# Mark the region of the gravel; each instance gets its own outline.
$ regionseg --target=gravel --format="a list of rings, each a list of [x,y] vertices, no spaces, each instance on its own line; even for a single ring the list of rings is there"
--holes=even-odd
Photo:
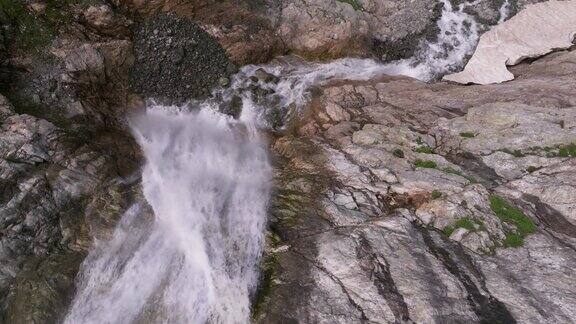
[[[209,95],[213,87],[221,84],[237,69],[230,61],[225,51],[216,40],[203,30],[191,20],[171,14],[159,14],[137,25],[134,35],[134,49],[136,60],[131,73],[131,86],[133,90],[148,98],[152,98],[164,103],[180,104],[189,99],[203,97]]]

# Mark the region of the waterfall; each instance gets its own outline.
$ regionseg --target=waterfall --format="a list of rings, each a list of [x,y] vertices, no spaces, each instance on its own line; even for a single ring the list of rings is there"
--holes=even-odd
[[[258,129],[272,127],[269,117],[270,111],[281,110],[285,123],[289,114],[306,102],[309,88],[335,79],[368,80],[382,74],[411,76],[424,80],[430,80],[458,67],[473,50],[478,39],[478,29],[473,17],[465,12],[467,2],[453,8],[449,0],[441,0],[444,5],[442,16],[437,25],[440,31],[436,43],[422,43],[415,57],[386,64],[367,59],[343,59],[324,64],[286,58],[265,66],[247,66],[234,76],[230,88],[216,90],[211,99],[191,103],[186,107],[166,107],[151,105],[145,114],[132,119],[131,128],[147,160],[142,175],[143,190],[148,206],[138,204],[129,209],[122,218],[109,242],[97,242],[83,264],[79,275],[77,292],[64,323],[248,323],[250,318],[250,299],[258,280],[258,262],[262,253],[271,175],[265,144],[258,134]],[[216,111],[232,101],[235,96],[241,99],[242,113],[238,121]],[[253,77],[259,68],[277,77],[277,81],[255,81]],[[263,91],[265,99],[259,100],[254,94],[256,88]],[[149,206],[153,211],[153,217],[147,217]]]
[[[242,122],[236,122],[210,109],[205,109],[192,113],[173,111],[167,107],[154,107],[132,121],[133,132],[145,155],[146,161],[142,176],[144,194],[155,215],[154,222],[143,228],[142,206],[134,206],[124,215],[111,241],[99,244],[83,264],[81,281],[76,298],[64,323],[130,323],[134,322],[177,323],[247,323],[250,315],[250,296],[256,286],[258,277],[257,268],[262,247],[269,189],[270,168],[264,144],[252,126]]]

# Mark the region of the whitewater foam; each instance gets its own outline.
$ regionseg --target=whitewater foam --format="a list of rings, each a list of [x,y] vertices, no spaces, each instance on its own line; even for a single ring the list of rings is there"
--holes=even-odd
[[[138,229],[138,223],[145,220],[140,206],[135,206],[126,213],[110,242],[100,243],[83,264],[79,290],[64,323],[129,323],[137,321],[167,323],[247,323],[250,315],[250,298],[256,286],[258,261],[261,254],[269,193],[270,168],[264,143],[245,123],[233,121],[211,109],[204,109],[194,113],[182,113],[168,107],[151,107],[147,113],[132,120],[133,131],[146,157],[142,178],[144,194],[155,215],[154,221],[144,229]]]

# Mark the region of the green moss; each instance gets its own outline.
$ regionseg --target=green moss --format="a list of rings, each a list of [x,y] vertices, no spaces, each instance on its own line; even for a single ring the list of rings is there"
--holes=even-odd
[[[461,137],[468,138],[474,138],[476,135],[474,133],[470,132],[462,132],[459,134]]]
[[[0,0],[0,15],[4,21],[8,43],[18,49],[26,51],[35,49],[42,46],[46,45],[52,37],[54,33],[50,27],[43,23],[39,17],[27,9],[21,1],[13,0]]]
[[[530,173],[534,172],[538,170],[538,168],[534,166],[528,166],[526,169],[526,171]]]
[[[0,19],[5,30],[6,40],[11,49],[27,52],[39,50],[48,44],[56,34],[60,27],[69,25],[72,21],[73,17],[70,6],[74,4],[79,4],[85,6],[95,1],[91,0],[48,0],[41,2],[45,5],[45,9],[41,12],[35,12],[27,8],[24,1],[14,0],[0,0]]]
[[[508,233],[510,234],[507,234],[504,242],[504,246],[507,247],[519,247],[523,245],[524,243],[524,239],[521,235],[513,233]]]
[[[393,151],[393,155],[399,158],[404,158],[404,152],[400,149],[398,148]]]
[[[352,6],[354,10],[363,10],[363,8],[359,1],[357,0],[338,0],[339,2],[348,4]]]
[[[474,178],[463,173],[457,170],[450,167],[446,167],[441,170],[447,173],[454,174],[458,175],[464,178],[465,178],[472,183],[477,183],[478,181]]]
[[[458,219],[455,224],[455,228],[464,228],[470,231],[475,231],[476,229],[473,222],[468,218],[464,217],[465,218]]]
[[[523,237],[536,231],[536,227],[532,220],[525,215],[521,210],[513,206],[501,197],[494,195],[490,196],[490,205],[493,212],[503,221],[507,223],[515,225],[517,229],[518,234]]]
[[[260,283],[252,301],[251,315],[253,319],[257,319],[263,312],[268,302],[270,294],[274,284],[273,282],[274,274],[277,268],[278,262],[275,255],[271,253],[271,255],[266,256],[260,265],[260,271],[261,275],[260,279]]]
[[[433,199],[437,199],[441,197],[442,195],[442,193],[441,192],[437,190],[433,190],[431,193],[432,200]]]
[[[437,166],[437,165],[434,161],[426,160],[422,160],[418,159],[414,162],[414,166],[418,168],[436,168]]]
[[[465,217],[457,220],[453,225],[447,226],[442,230],[445,235],[450,236],[455,230],[459,228],[463,228],[471,232],[474,232],[480,230],[485,230],[485,226],[481,220],[471,219],[467,217]]]
[[[417,148],[416,147],[415,152],[419,153],[430,154],[434,154],[434,150],[431,148],[427,146],[421,146]]]
[[[576,157],[576,143],[572,143],[565,146],[561,146],[559,149],[558,155],[561,157]]]
[[[486,229],[485,225],[482,220],[474,219],[473,221],[478,225],[477,228],[477,229],[481,231],[485,231]]]
[[[523,157],[526,155],[520,150],[515,150],[513,151],[509,149],[505,148],[500,150],[501,151],[508,154],[513,155],[515,157]]]
[[[532,147],[531,149],[531,153],[537,155],[544,153],[545,156],[551,158],[560,156],[559,155],[559,151],[562,146],[558,146],[554,147]]]
[[[463,218],[458,219],[454,224],[446,227],[442,230],[445,235],[450,236],[455,230],[459,228],[463,228],[471,232],[474,232],[478,230],[485,230],[485,227],[482,221],[474,219],[471,219],[467,217],[463,217]]]
[[[554,146],[543,147],[535,146],[529,148],[527,154],[538,155],[543,155],[550,158],[555,157],[576,157],[576,143],[571,143],[569,144],[562,144]]]
[[[453,232],[454,232],[455,228],[451,226],[446,226],[442,231],[446,236],[450,237]]]
[[[464,177],[466,176],[461,172],[457,170],[450,167],[446,167],[441,170],[447,173],[454,174]]]

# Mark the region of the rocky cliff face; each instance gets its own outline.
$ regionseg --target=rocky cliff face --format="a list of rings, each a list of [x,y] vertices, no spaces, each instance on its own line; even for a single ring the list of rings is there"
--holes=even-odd
[[[85,252],[90,248],[93,234],[98,237],[99,231],[112,229],[114,223],[131,199],[131,183],[119,180],[129,168],[134,173],[138,154],[130,140],[114,134],[102,132],[96,138],[88,140],[67,129],[58,127],[44,119],[25,114],[17,114],[4,100],[0,144],[2,184],[2,204],[0,208],[2,235],[0,239],[2,268],[0,268],[1,278],[2,301],[5,306],[5,320],[10,323],[31,322],[51,322],[63,310],[73,288],[74,277]]]
[[[2,85],[0,131],[1,190],[0,217],[0,292],[0,321],[10,323],[56,323],[68,306],[78,268],[94,239],[102,239],[114,228],[116,220],[139,194],[137,173],[141,158],[136,143],[126,131],[125,115],[140,106],[140,98],[128,90],[129,71],[133,63],[130,20],[114,12],[108,4],[91,5],[73,2],[27,3],[17,2],[3,2],[1,6],[3,28],[3,65],[7,74],[6,83]]]
[[[574,317],[574,289],[570,282],[574,281],[576,219],[574,214],[576,126],[574,122],[574,67],[576,51],[555,54],[515,69],[518,80],[498,86],[463,87],[445,84],[426,84],[406,78],[387,78],[366,82],[339,82],[321,87],[308,107],[312,112],[292,134],[280,137],[273,143],[274,152],[280,156],[282,170],[278,175],[279,187],[272,210],[271,226],[277,237],[269,251],[268,295],[259,318],[261,323],[362,322],[539,322],[550,320],[569,323]]]
[[[287,132],[271,135],[271,146],[276,161],[274,202],[270,209],[269,244],[262,267],[262,282],[254,303],[254,321],[265,323],[324,322],[519,322],[573,321],[576,218],[574,195],[576,184],[575,67],[576,51],[565,51],[513,68],[517,80],[501,85],[463,87],[444,83],[428,84],[407,78],[383,77],[363,82],[338,81],[316,88],[303,116]],[[330,0],[314,1],[116,1],[105,2],[61,1],[0,3],[0,19],[5,27],[0,34],[0,254],[0,323],[58,323],[68,306],[79,266],[94,241],[107,239],[122,213],[136,201],[143,201],[140,185],[141,152],[127,130],[127,116],[142,109],[144,99],[162,87],[172,86],[165,94],[175,100],[206,95],[214,85],[227,86],[234,64],[263,63],[280,54],[295,53],[310,58],[326,59],[353,55],[388,60],[410,56],[421,41],[434,39],[439,12],[444,4],[437,1]],[[486,28],[501,19],[503,1],[478,1],[465,9]],[[158,12],[178,12],[177,24],[192,33],[169,32]],[[510,1],[509,14],[514,12],[531,1]],[[163,70],[156,73],[150,62],[160,62]],[[188,80],[195,88],[188,90],[180,79]],[[449,1],[455,7],[462,1]]]

